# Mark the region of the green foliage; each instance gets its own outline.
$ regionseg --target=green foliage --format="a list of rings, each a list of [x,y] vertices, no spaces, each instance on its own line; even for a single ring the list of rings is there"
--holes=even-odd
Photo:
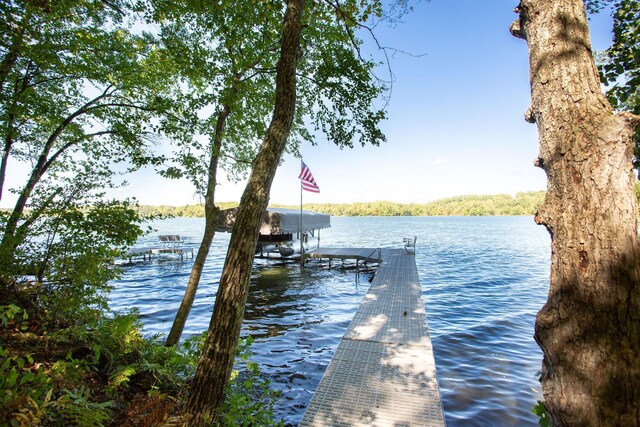
[[[35,366],[32,356],[28,354],[22,356],[9,354],[7,350],[0,347],[0,425],[27,425],[31,422],[37,423],[43,416],[42,406],[49,400],[52,388],[49,376],[45,374],[43,366]]]
[[[104,402],[97,402],[91,399],[91,393],[87,387],[82,386],[74,390],[64,390],[61,396],[51,405],[52,409],[56,411],[56,416],[59,420],[72,425],[85,426],[104,426],[111,418],[112,414],[110,408],[114,406],[114,403],[110,401]]]
[[[367,24],[382,17],[383,11],[382,1],[374,0],[368,1],[348,0],[337,4],[318,2],[307,8],[305,19],[307,23],[303,35],[305,55],[301,58],[298,72],[300,77],[297,125],[303,126],[304,117],[313,125],[316,133],[322,132],[328,140],[341,148],[353,147],[356,142],[363,146],[370,144],[376,146],[387,140],[380,128],[380,123],[387,118],[385,109],[376,106],[376,101],[380,101],[386,93],[387,85],[375,75],[375,70],[379,63],[370,58],[364,57],[361,51],[362,41],[361,36],[368,34]]]
[[[598,66],[602,83],[608,87],[607,96],[612,106],[619,111],[629,111],[635,114],[640,114],[640,0],[592,0],[586,4],[591,12],[600,12],[608,2],[613,4],[613,38],[611,46],[598,57]],[[635,153],[634,166],[640,169],[640,126],[637,127],[635,135]]]
[[[198,347],[198,338],[189,341],[177,348],[160,345],[160,337],[144,338],[140,331],[142,326],[136,311],[126,314],[118,314],[110,318],[101,320],[91,335],[90,360],[94,371],[103,372],[108,379],[107,394],[116,395],[129,387],[134,378],[137,387],[167,392],[180,390],[186,378],[193,374],[193,370],[197,361],[198,352],[193,349]]]
[[[69,328],[50,334],[49,346],[71,343],[73,349],[64,358],[54,361],[38,361],[38,355],[12,353],[11,349],[0,347],[0,425],[108,425],[113,418],[115,408],[131,405],[130,396],[139,395],[144,403],[133,405],[129,412],[139,410],[146,413],[149,405],[156,404],[158,411],[150,410],[148,415],[133,413],[134,418],[139,421],[148,416],[148,424],[166,418],[176,402],[185,398],[186,385],[194,373],[206,334],[195,336],[174,347],[166,347],[159,336],[142,337],[141,324],[136,312],[101,318],[92,328],[80,327]],[[283,423],[273,421],[273,404],[279,395],[269,389],[269,381],[261,376],[257,365],[249,361],[251,339],[241,341],[238,362],[239,366],[227,390],[227,399],[224,409],[224,425],[254,425],[277,426]],[[11,305],[0,307],[0,319],[7,319],[3,326],[17,330],[28,319],[21,308]]]
[[[603,83],[612,86],[608,91],[609,100],[616,109],[630,111],[640,115],[640,0],[618,0],[614,2],[613,25],[613,41],[611,46],[605,53],[606,60],[599,67]]]
[[[544,192],[536,192],[534,193],[519,193],[514,197],[507,195],[483,196],[461,196],[444,199],[424,204],[404,204],[381,201],[364,203],[342,204],[305,204],[305,209],[326,213],[338,216],[484,216],[507,215],[533,215],[544,198]]]
[[[14,304],[11,304],[6,306],[0,306],[0,321],[5,328],[14,323],[20,323],[21,320],[28,320],[28,313],[24,310]]]
[[[105,201],[103,190],[117,186],[115,164],[132,169],[162,160],[153,154],[150,142],[151,131],[161,131],[148,126],[171,109],[172,92],[177,85],[157,56],[153,36],[130,31],[129,14],[133,13],[130,2],[119,0],[104,2],[62,0],[54,2],[0,1],[0,136],[4,144],[0,163],[0,197],[8,190],[18,195],[14,209],[0,216],[0,276],[8,280],[21,280],[21,276],[35,276],[37,280],[87,282],[91,287],[97,282],[104,283],[110,273],[100,266],[112,247],[132,242],[137,238],[129,204]],[[26,169],[28,178],[17,188],[5,189],[5,178],[12,168]]]
[[[0,72],[1,113],[0,132],[5,148],[1,173],[3,179],[8,159],[20,162],[30,162],[31,180],[19,192],[25,199],[36,198],[33,202],[34,209],[52,201],[50,196],[61,201],[59,190],[81,184],[83,180],[101,181],[105,178],[105,162],[130,161],[141,165],[151,160],[142,136],[151,117],[159,111],[160,97],[165,96],[170,86],[152,51],[153,41],[148,35],[130,33],[125,17],[129,11],[128,2],[117,0],[108,4],[99,2],[62,0],[48,3],[5,1],[0,6],[2,36],[0,53],[3,66]],[[48,176],[51,180],[43,186],[37,185]]]
[[[280,394],[270,389],[270,380],[261,376],[257,363],[247,362],[245,370],[239,373],[234,372],[229,386],[226,391],[226,398],[216,425],[221,426],[284,426],[283,420],[274,420],[273,409],[274,404]]]
[[[87,387],[81,386],[77,389],[63,389],[55,393],[57,399],[53,400],[54,392],[61,382],[55,380],[68,374],[69,370],[54,365],[49,372],[46,372],[43,365],[35,362],[30,354],[23,356],[11,356],[0,347],[0,389],[2,393],[0,416],[0,425],[37,425],[43,422],[55,425],[61,424],[102,426],[112,416],[108,408],[113,406],[113,402],[97,402],[90,399],[90,393]],[[69,378],[65,378],[65,382],[70,382]]]
[[[537,405],[532,409],[532,413],[533,413],[539,417],[539,425],[542,427],[552,427],[551,419],[542,401],[538,401]]]
[[[32,286],[33,302],[37,309],[40,321],[54,323],[84,323],[95,317],[95,308],[106,308],[107,301],[108,281],[118,276],[119,271],[111,266],[111,260],[121,254],[144,233],[140,226],[142,219],[127,203],[111,201],[107,202],[98,202],[91,208],[83,209],[76,207],[53,213],[42,221],[36,221],[32,226],[33,236],[29,236],[16,250],[12,263],[4,264],[0,269],[0,276],[11,277],[17,283],[37,282],[37,286]]]
[[[483,216],[506,215],[533,215],[544,198],[545,192],[529,192],[527,193],[519,193],[514,197],[507,195],[479,196],[460,196],[436,201],[424,204],[406,204],[384,201],[352,203],[348,204],[305,204],[303,208],[336,216],[455,216],[470,215]],[[204,217],[204,208],[200,205],[195,205],[176,207],[166,206],[140,206],[140,212],[146,215],[152,215],[194,217]],[[219,209],[225,209],[237,206],[236,202],[218,203]],[[274,207],[281,207],[299,209],[299,206],[274,205]]]
[[[119,273],[108,262],[135,242],[141,234],[141,219],[130,203],[105,200],[103,191],[115,185],[113,163],[125,163],[132,168],[158,160],[148,148],[148,122],[166,112],[162,99],[169,99],[173,84],[156,60],[151,36],[129,32],[130,2],[119,0],[104,2],[62,0],[54,2],[21,2],[9,0],[0,3],[0,134],[4,146],[0,163],[0,197],[9,190],[18,196],[14,209],[0,213],[0,290],[4,301],[19,293],[27,294],[28,309],[40,324],[56,327],[73,324],[87,326],[101,314],[95,310],[106,307],[107,282]],[[28,177],[19,188],[5,189],[5,179],[11,167],[26,169]]]
[[[165,63],[170,63],[183,83],[179,101],[190,115],[193,124],[176,139],[177,145],[171,165],[163,165],[161,173],[169,178],[188,177],[201,195],[214,191],[211,185],[218,162],[232,178],[242,178],[249,169],[270,121],[275,97],[275,69],[278,59],[280,30],[285,8],[285,3],[263,1],[173,2],[165,0],[149,0],[154,9],[145,15],[146,22],[158,27]],[[377,0],[364,1],[349,0],[340,3],[314,2],[306,7],[302,54],[298,64],[297,99],[296,113],[286,151],[297,154],[302,141],[314,143],[316,137],[306,128],[311,124],[318,133],[323,132],[330,141],[341,147],[352,147],[355,143],[378,145],[386,139],[378,127],[386,116],[384,109],[373,106],[387,88],[374,74],[376,62],[362,56],[360,35],[365,27],[363,23],[382,14],[382,3]],[[168,116],[163,126],[171,127],[174,122]]]
[[[241,173],[248,168],[269,121],[274,98],[274,80],[284,3],[268,1],[173,2],[164,0],[95,2],[91,1],[22,2],[11,0],[0,3],[0,136],[4,146],[0,163],[0,198],[7,190],[19,195],[13,210],[0,213],[0,289],[2,296],[2,334],[30,333],[30,339],[60,348],[73,348],[64,355],[33,355],[18,346],[2,352],[3,387],[12,397],[6,417],[18,423],[103,424],[111,415],[112,401],[122,403],[128,395],[143,391],[156,397],[165,392],[179,396],[195,365],[196,344],[170,349],[142,336],[136,314],[106,316],[108,282],[119,273],[108,263],[142,235],[140,213],[127,202],[106,201],[104,191],[118,186],[116,168],[131,170],[151,163],[172,177],[189,176],[203,194],[202,172],[208,169],[211,158],[221,155],[231,172]],[[313,141],[304,124],[309,120],[342,148],[361,142],[377,145],[385,139],[378,127],[385,113],[371,105],[385,88],[373,75],[374,61],[362,58],[357,34],[363,22],[381,13],[381,2],[347,0],[344,4],[312,3],[305,17],[304,56],[300,64],[300,102],[291,139],[290,152],[296,152],[299,141]],[[269,384],[259,378],[255,365],[249,364],[244,379],[231,387],[228,421],[241,414],[252,424],[266,424],[266,413],[241,395],[263,396]],[[166,164],[149,143],[159,136],[171,136],[179,143],[173,164]],[[225,145],[220,149],[197,138],[220,135],[217,118],[225,109],[233,113],[224,127]],[[5,189],[5,179],[12,166],[28,168],[28,179],[16,189]],[[184,207],[177,215],[200,215],[201,207]],[[143,17],[155,33],[147,33],[134,23]],[[10,299],[23,292],[25,311]],[[25,383],[35,386],[30,392],[16,387]],[[18,321],[29,312],[29,326]]]
[[[273,103],[275,82],[273,73],[277,60],[279,31],[284,9],[282,3],[249,1],[189,2],[176,2],[164,0],[149,0],[153,8],[144,18],[148,23],[159,28],[159,39],[163,48],[164,61],[171,64],[182,83],[178,101],[187,112],[192,125],[183,131],[180,137],[174,138],[175,146],[170,165],[163,165],[161,173],[169,178],[186,177],[195,185],[197,193],[203,196],[211,189],[210,175],[215,178],[218,161],[233,175],[242,174],[249,168],[257,147],[257,142],[265,134]],[[170,127],[177,123],[168,116],[163,126]]]
[[[163,205],[157,206],[141,205],[139,208],[139,214],[144,217],[161,217],[165,218],[170,217],[204,217],[205,213],[203,204],[198,204],[194,205],[177,206]],[[215,205],[222,210],[239,206],[237,202],[222,202]]]
[[[607,5],[615,1],[616,0],[586,0],[585,2],[585,6],[586,10],[590,13],[598,13],[604,9]]]
[[[251,354],[250,347],[253,343],[251,336],[240,340],[238,347],[238,364],[240,369],[232,372],[230,383],[226,389],[226,396],[216,426],[256,426],[277,427],[284,426],[283,420],[274,420],[273,407],[281,393],[269,389],[270,380],[261,376],[258,364],[250,361]]]
[[[130,403],[127,397],[133,394],[147,396],[137,399],[129,411],[135,420],[153,425],[165,419],[176,403],[185,397],[186,384],[194,373],[205,336],[196,336],[175,347],[166,347],[159,337],[144,338],[140,331],[141,324],[136,313],[118,314],[106,317],[102,311],[93,309],[94,317],[81,317],[64,329],[47,331],[42,337],[47,347],[71,348],[64,358],[45,358],[22,350],[23,343],[15,350],[0,346],[0,394],[1,398],[0,425],[103,425],[112,419],[114,407],[126,408]],[[269,390],[269,381],[261,378],[255,364],[248,363],[229,386],[224,420],[232,425],[282,425],[271,421],[273,404],[277,395]],[[23,342],[25,337],[35,337],[27,311],[14,304],[0,306],[0,338],[10,334],[20,339],[8,339],[9,343]],[[248,341],[242,347],[240,359],[246,362]],[[91,311],[81,305],[75,308],[80,311]],[[58,324],[44,323],[50,327]],[[34,348],[41,350],[37,343]]]

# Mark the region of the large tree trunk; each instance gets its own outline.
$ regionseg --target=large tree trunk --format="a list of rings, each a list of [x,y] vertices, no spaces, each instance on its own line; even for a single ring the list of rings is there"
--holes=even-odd
[[[192,268],[183,299],[179,308],[166,341],[166,346],[172,346],[178,343],[181,336],[187,319],[193,304],[204,266],[214,237],[218,211],[215,205],[215,192],[217,180],[217,173],[218,163],[222,145],[222,141],[225,123],[231,111],[230,106],[226,105],[219,112],[216,119],[216,125],[208,170],[207,190],[205,196],[205,228],[202,240],[199,248]]]
[[[290,131],[295,111],[296,91],[296,66],[300,53],[301,21],[305,0],[289,0],[283,22],[280,57],[277,68],[275,105],[271,123],[253,165],[252,171],[241,200],[216,298],[215,305],[203,351],[184,411],[187,424],[201,426],[216,419],[219,408],[224,398],[224,389],[230,377],[242,323],[256,244],[258,239],[260,220],[268,204],[270,188]]]
[[[555,425],[596,426],[640,426],[640,250],[637,229],[637,204],[634,194],[634,176],[632,172],[633,134],[639,118],[628,114],[615,114],[601,92],[599,78],[592,55],[589,33],[583,2],[579,0],[522,0],[517,10],[521,18],[512,25],[512,34],[528,40],[532,103],[526,119],[537,123],[540,142],[540,154],[536,164],[546,171],[548,179],[547,197],[536,215],[536,222],[546,226],[551,235],[552,257],[548,300],[536,317],[535,337],[544,353],[542,380],[545,405]]]

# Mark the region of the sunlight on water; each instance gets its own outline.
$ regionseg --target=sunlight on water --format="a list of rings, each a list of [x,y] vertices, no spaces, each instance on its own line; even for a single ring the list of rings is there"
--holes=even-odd
[[[403,237],[418,235],[416,261],[422,286],[447,424],[451,426],[536,426],[538,420],[530,411],[541,396],[536,374],[540,368],[541,352],[533,340],[534,317],[547,297],[549,267],[549,237],[544,229],[535,225],[530,217],[397,217],[389,218],[367,217],[354,218],[332,217],[332,229],[322,231],[322,246],[380,247],[401,248]],[[283,393],[276,409],[289,425],[297,425],[339,342],[369,286],[368,277],[362,274],[357,282],[354,271],[314,266],[300,270],[299,265],[259,262],[253,270],[242,335],[253,335],[256,341],[252,348],[264,374],[271,378],[273,386]],[[123,278],[115,283],[111,307],[122,311],[136,306],[142,315],[146,334],[167,333],[183,295],[192,262],[154,260],[126,268]],[[185,336],[201,333],[208,326],[230,235],[219,233],[215,238],[190,317],[185,328]],[[197,249],[204,223],[202,219],[177,218],[154,224],[159,234],[178,234],[187,237],[190,246]],[[141,240],[140,246],[154,246],[157,239],[154,234]]]

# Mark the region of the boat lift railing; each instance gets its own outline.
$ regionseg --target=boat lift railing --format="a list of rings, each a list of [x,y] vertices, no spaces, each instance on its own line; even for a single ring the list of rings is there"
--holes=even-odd
[[[378,261],[379,264],[382,260],[381,252],[381,248],[379,247],[375,249],[374,249],[371,254],[369,254],[367,258],[373,259],[372,256],[373,255],[377,252],[378,256],[375,259],[379,260]]]

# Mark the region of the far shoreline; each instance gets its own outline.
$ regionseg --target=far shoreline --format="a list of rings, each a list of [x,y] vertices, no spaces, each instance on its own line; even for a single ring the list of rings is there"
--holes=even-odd
[[[515,196],[503,194],[495,195],[469,195],[447,198],[425,203],[401,203],[385,201],[342,203],[304,203],[303,209],[325,213],[335,216],[353,217],[362,216],[383,217],[404,216],[533,216],[544,199],[545,191],[517,193]],[[158,206],[144,205],[138,206],[138,214],[147,217],[159,216],[164,217],[184,217],[195,218],[204,217],[204,204],[193,204],[181,206],[162,205]],[[221,202],[216,204],[219,209],[226,209],[238,206],[239,202]],[[299,205],[270,204],[270,207],[300,209]]]

